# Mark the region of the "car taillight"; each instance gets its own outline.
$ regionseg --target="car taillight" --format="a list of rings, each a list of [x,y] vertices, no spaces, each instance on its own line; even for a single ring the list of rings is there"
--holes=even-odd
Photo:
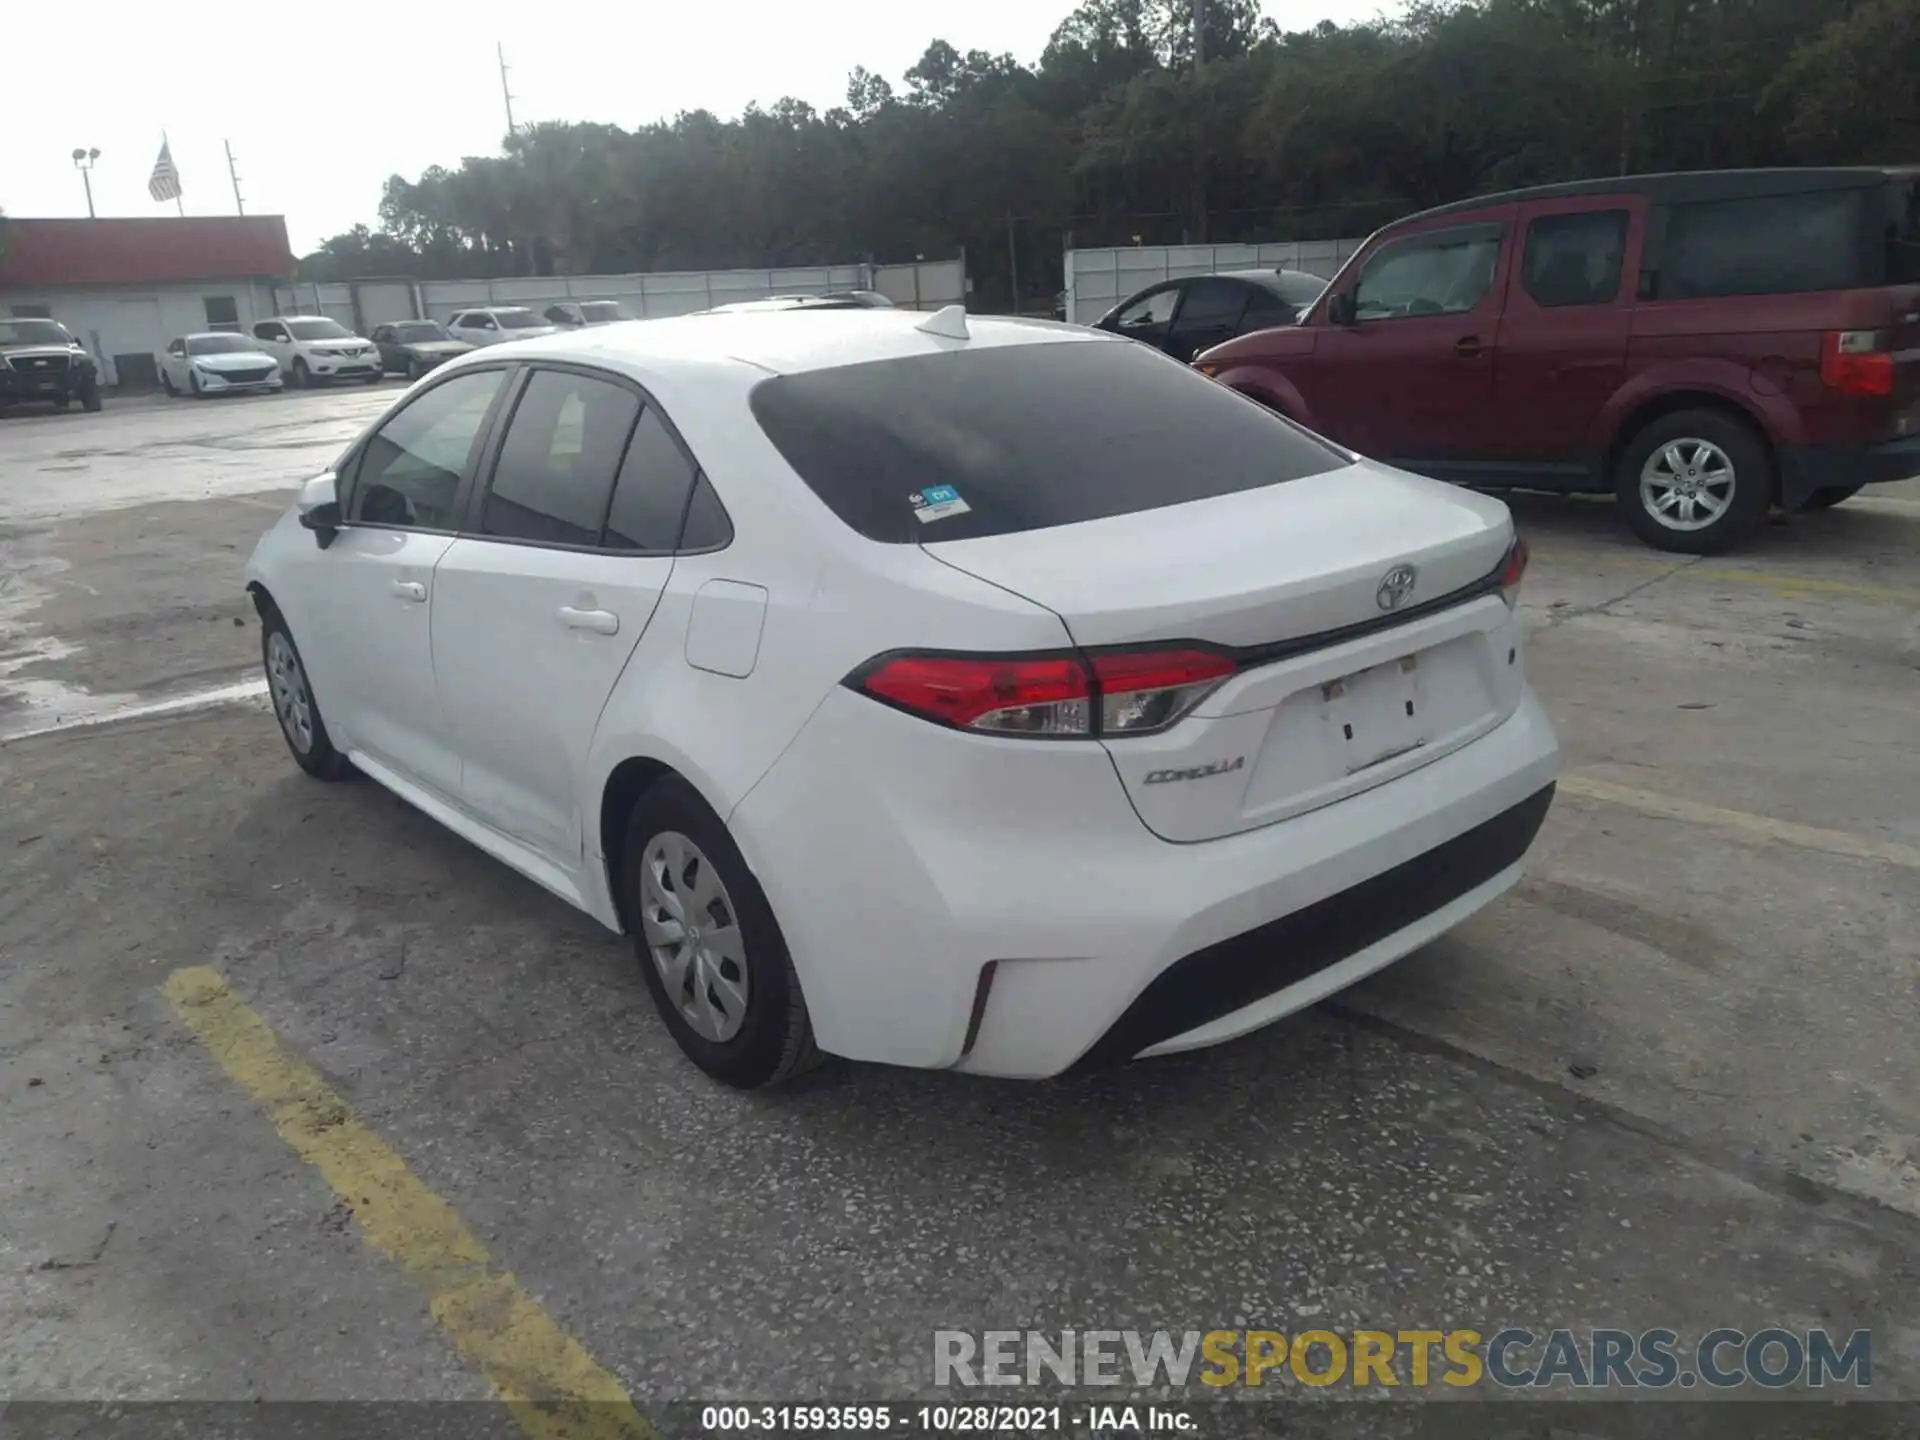
[[[1530,553],[1524,540],[1517,535],[1502,563],[1496,578],[1496,585],[1505,603],[1511,608],[1516,607],[1518,602],[1520,586],[1530,559]]]
[[[1162,731],[1180,720],[1237,668],[1231,656],[1195,647],[1103,651],[1090,657],[1069,653],[1014,657],[901,654],[880,657],[852,673],[847,685],[902,710],[950,726],[1000,735],[1053,738],[1142,735]]]
[[[1874,397],[1893,395],[1894,387],[1894,358],[1884,347],[1884,338],[1878,331],[1828,331],[1823,337],[1819,372],[1824,386],[1840,394]]]

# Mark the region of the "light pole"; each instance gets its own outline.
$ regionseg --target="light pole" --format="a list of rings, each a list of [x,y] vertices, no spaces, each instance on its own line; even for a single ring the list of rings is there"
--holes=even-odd
[[[86,193],[90,220],[96,218],[89,173],[101,153],[98,148],[77,147],[71,152],[73,162],[82,175]]]

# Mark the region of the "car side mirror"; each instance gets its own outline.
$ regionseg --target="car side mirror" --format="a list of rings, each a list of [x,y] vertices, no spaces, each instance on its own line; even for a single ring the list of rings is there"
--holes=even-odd
[[[315,477],[304,484],[296,501],[296,508],[300,525],[315,534],[317,545],[323,550],[330,547],[343,525],[343,519],[336,493],[335,477],[329,473]]]
[[[1352,292],[1339,292],[1330,297],[1327,306],[1327,316],[1330,323],[1342,326],[1351,326],[1357,323],[1357,306]]]

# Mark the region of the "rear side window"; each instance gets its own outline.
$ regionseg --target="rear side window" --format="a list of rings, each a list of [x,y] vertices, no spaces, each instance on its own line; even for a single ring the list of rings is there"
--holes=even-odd
[[[654,409],[649,406],[635,431],[620,471],[606,525],[606,545],[617,550],[671,551],[678,544],[682,521],[695,471],[690,458],[680,449]]]
[[[1672,205],[1667,215],[1664,253],[1659,263],[1655,294],[1662,299],[1805,292],[1851,288],[1879,282],[1869,271],[1861,242],[1863,209],[1870,192],[1863,188]]]
[[[481,521],[485,535],[558,545],[591,546],[599,544],[616,475],[640,409],[639,399],[626,388],[570,372],[536,371],[518,401],[497,461]]]
[[[1624,209],[1539,217],[1528,226],[1522,264],[1523,287],[1536,304],[1546,308],[1611,303],[1617,296],[1628,226],[1628,212]]]
[[[808,486],[844,522],[868,539],[889,543],[955,540],[1027,531],[1140,512],[1286,482],[1343,467],[1345,457],[1262,409],[1147,347],[1110,341],[1071,341],[999,346],[803,372],[762,381],[752,393],[751,408],[764,431]],[[929,500],[929,489],[950,486],[954,494]]]

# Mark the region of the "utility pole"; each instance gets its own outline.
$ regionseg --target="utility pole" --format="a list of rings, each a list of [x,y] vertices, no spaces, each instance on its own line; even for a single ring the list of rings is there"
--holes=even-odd
[[[1007,222],[1013,313],[1017,316],[1021,313],[1019,275],[1014,214],[1009,210],[1007,217]]]
[[[497,50],[501,83],[509,137],[517,132],[512,107],[513,98],[508,87],[508,67],[504,58],[504,45],[497,42]]]
[[[240,178],[237,173],[236,163],[233,154],[230,141],[225,141],[225,148],[236,206],[237,214],[244,216],[244,201],[240,187]]]

